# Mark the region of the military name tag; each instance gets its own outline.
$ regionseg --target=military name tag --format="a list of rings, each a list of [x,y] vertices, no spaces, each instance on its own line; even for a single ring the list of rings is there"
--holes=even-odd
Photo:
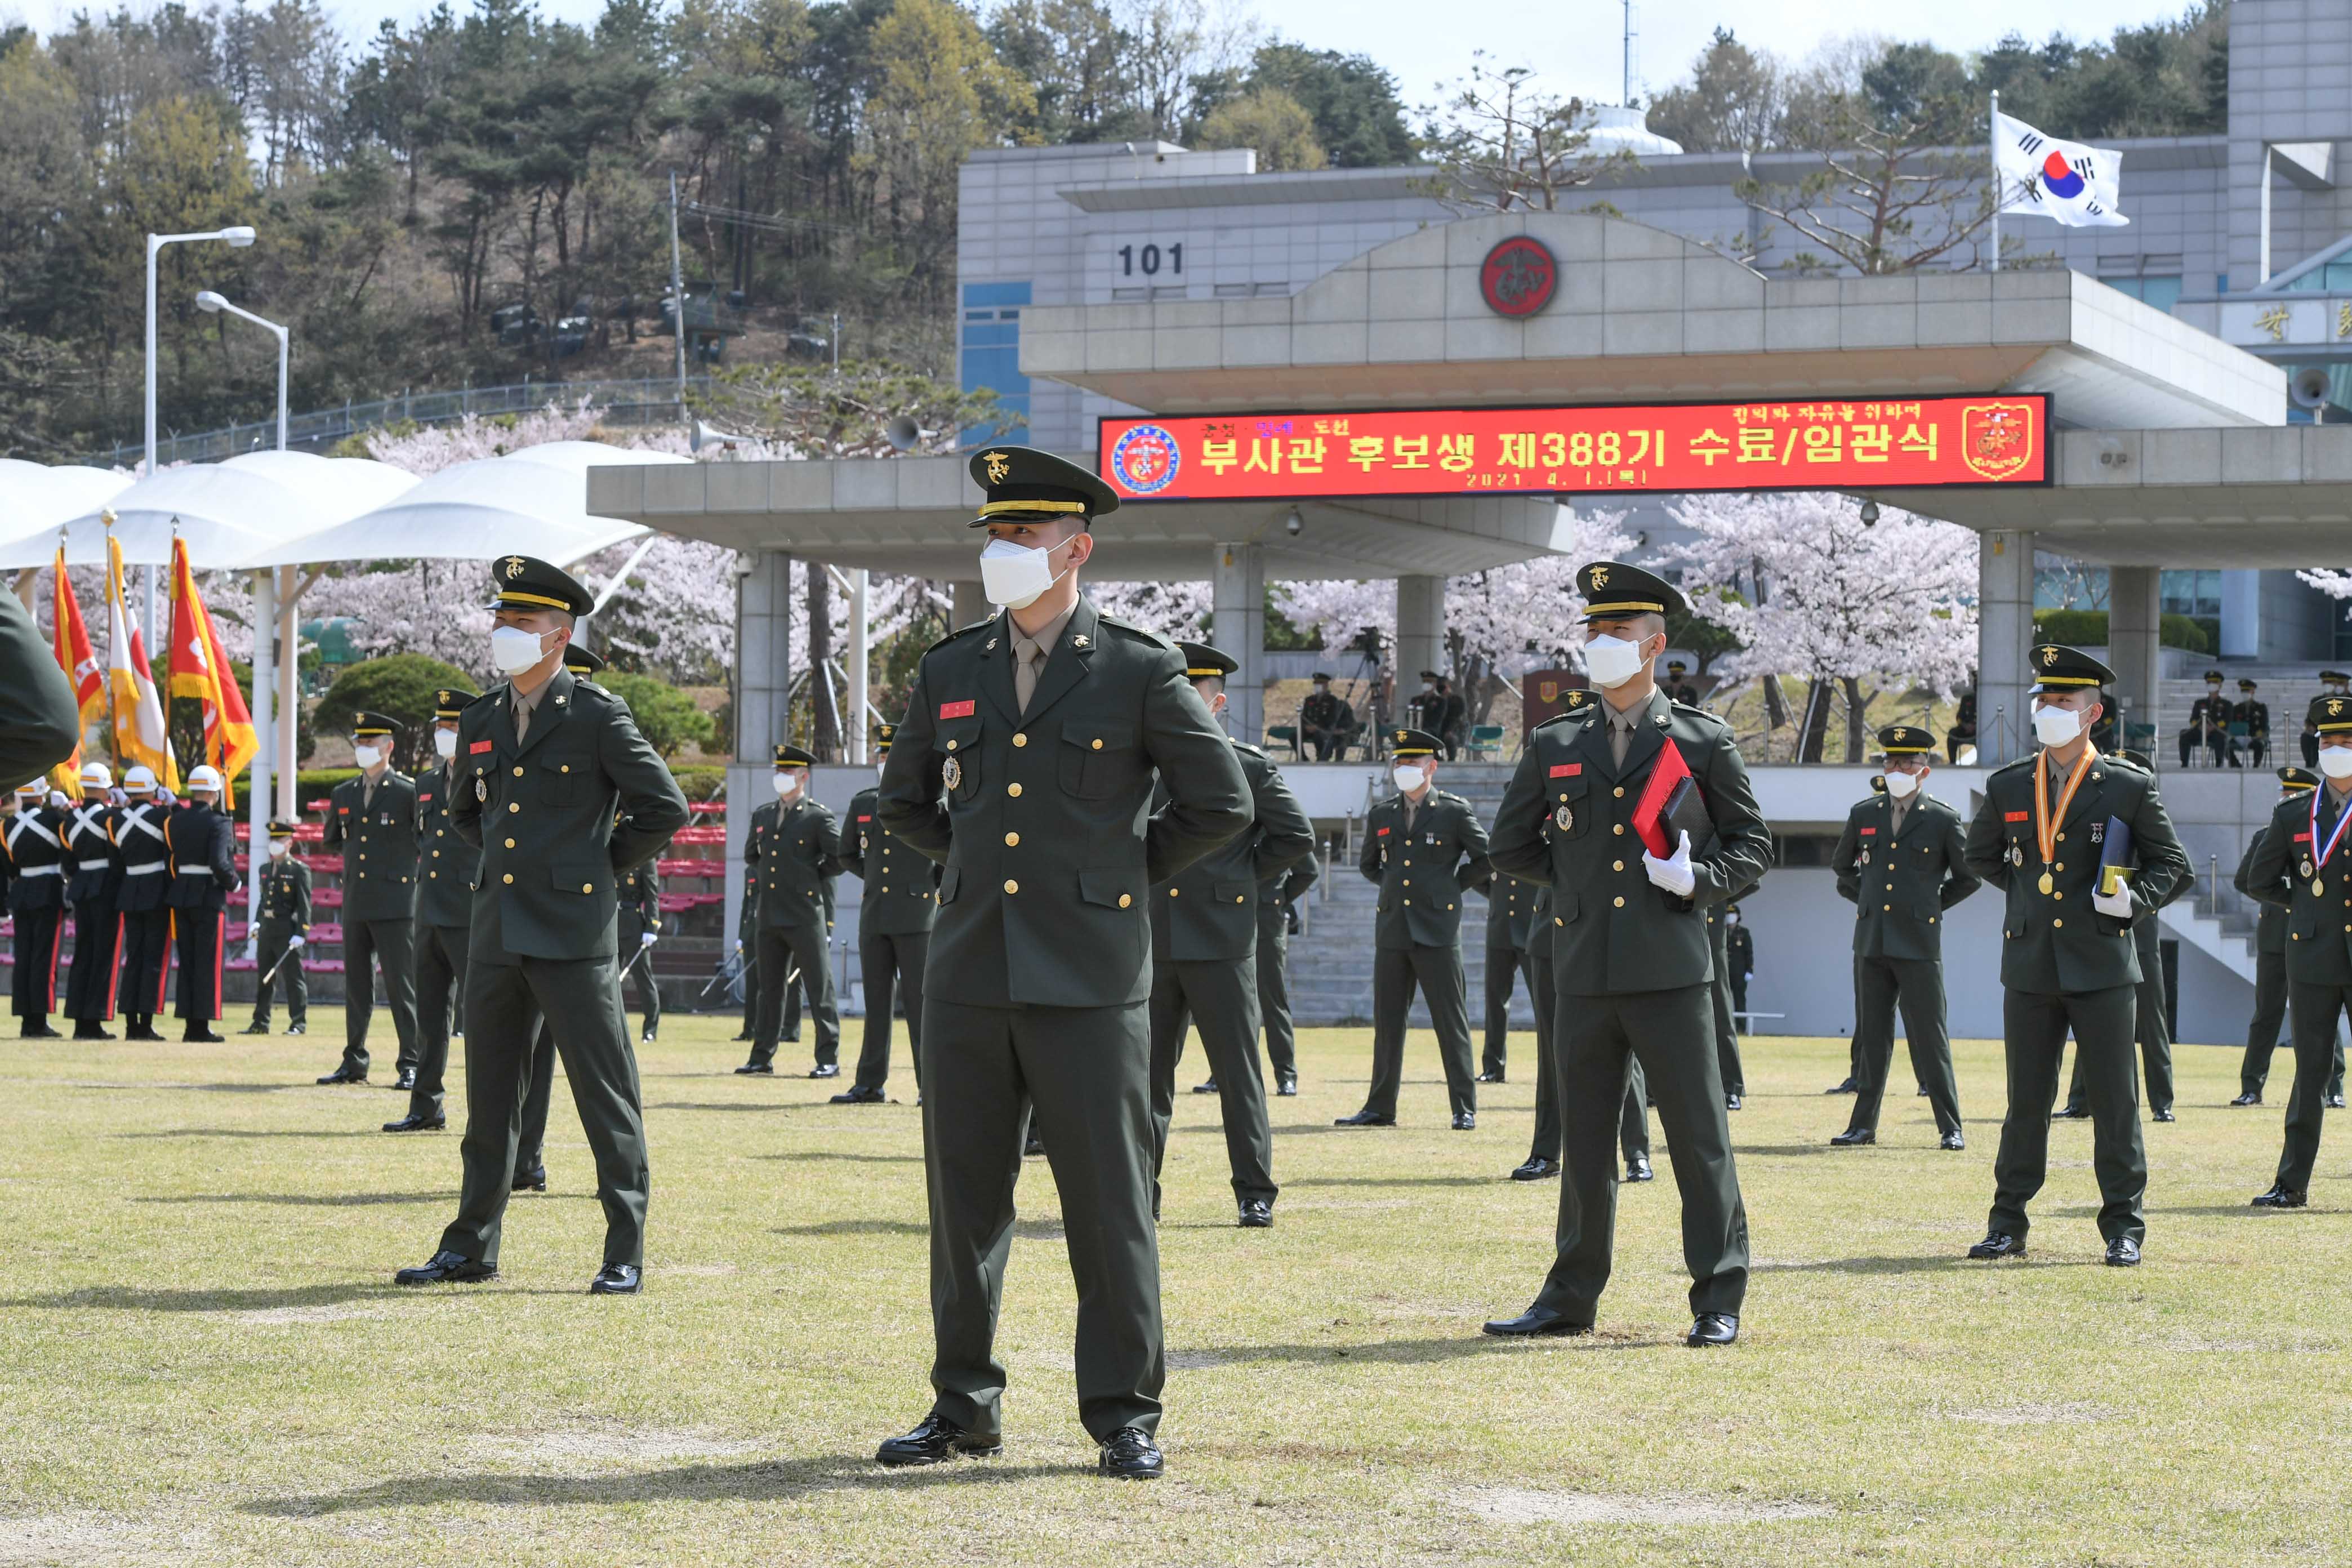
[[[1558,807],[1554,814],[1554,820],[1559,830],[1564,833],[1571,830],[1574,823],[1573,814],[1570,806],[1563,804]]]
[[[944,785],[950,790],[960,787],[961,773],[961,768],[959,759],[951,755],[946,759],[943,768],[942,777]]]

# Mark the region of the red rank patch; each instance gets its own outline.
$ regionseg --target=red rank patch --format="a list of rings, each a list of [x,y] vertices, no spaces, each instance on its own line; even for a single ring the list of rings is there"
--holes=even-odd
[[[2027,811],[2011,811],[2004,814],[2004,821],[2012,823],[2031,821],[2031,813]]]
[[[1874,836],[1877,830],[1874,826],[1865,826],[1859,829],[1860,836],[1866,837]]]
[[[1548,776],[1555,778],[1580,776],[1582,770],[1582,765],[1580,762],[1550,765]]]
[[[972,716],[976,710],[976,700],[964,700],[960,701],[941,703],[939,711],[939,717],[941,721]]]
[[[2308,832],[2294,835],[2294,841],[2298,843],[2310,842],[2313,836]]]
[[[1376,831],[1376,837],[1384,837],[1389,835],[1391,831],[1390,827],[1386,826],[1381,826]]]
[[[337,807],[338,815],[350,815],[350,808],[346,805]]]
[[[492,751],[495,742],[488,738],[469,743],[468,754],[479,754]]]

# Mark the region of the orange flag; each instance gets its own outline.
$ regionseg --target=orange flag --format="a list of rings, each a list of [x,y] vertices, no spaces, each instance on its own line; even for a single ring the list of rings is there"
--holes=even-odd
[[[105,673],[95,655],[87,626],[68,574],[64,548],[60,544],[55,563],[53,592],[53,647],[59,667],[75,690],[81,723],[85,730],[103,714],[106,705]],[[52,782],[69,794],[78,794],[81,752],[79,742],[72,755],[52,771]]]
[[[200,700],[205,758],[223,776],[223,809],[234,810],[233,780],[258,752],[257,736],[243,694],[239,690],[196,585],[183,540],[175,536],[173,542],[173,632],[167,668],[169,694]]]

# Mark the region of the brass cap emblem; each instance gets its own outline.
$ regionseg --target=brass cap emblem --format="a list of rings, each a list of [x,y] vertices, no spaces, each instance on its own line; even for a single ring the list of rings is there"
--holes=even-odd
[[[2058,658],[2059,649],[2053,645],[2042,648],[2042,661],[2045,667],[2054,666]]]
[[[510,580],[521,576],[527,568],[524,559],[519,556],[510,556],[504,562],[505,576]]]
[[[983,455],[983,459],[991,484],[1002,483],[1009,472],[1011,466],[1008,458],[1000,451],[992,451]]]
[[[1591,585],[1596,588],[1607,587],[1610,567],[1604,564],[1592,567],[1590,571],[1590,578]]]

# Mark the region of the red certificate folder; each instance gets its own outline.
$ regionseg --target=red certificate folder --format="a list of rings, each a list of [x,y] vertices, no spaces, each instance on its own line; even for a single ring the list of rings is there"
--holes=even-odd
[[[1674,740],[1667,738],[1637,801],[1633,818],[1633,827],[1652,856],[1661,858],[1669,857],[1676,847],[1676,838],[1669,837],[1667,812],[1677,784],[1692,779],[1686,763]],[[1699,847],[1695,837],[1694,851]]]

